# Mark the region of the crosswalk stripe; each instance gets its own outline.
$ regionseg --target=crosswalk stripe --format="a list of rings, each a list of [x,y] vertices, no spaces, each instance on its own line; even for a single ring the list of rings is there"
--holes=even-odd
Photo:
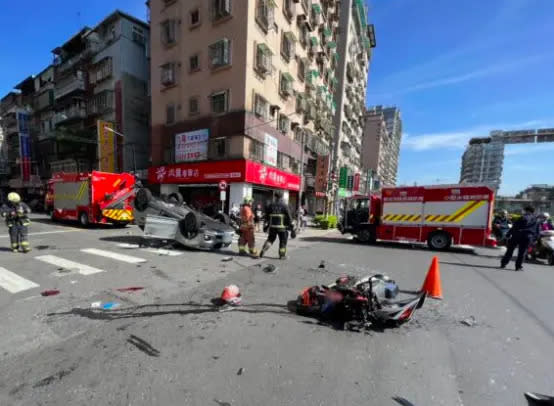
[[[52,265],[66,269],[75,270],[79,273],[83,275],[89,275],[97,273],[104,272],[103,270],[83,264],[52,255],[36,256],[35,259],[48,263]]]
[[[172,250],[160,248],[148,247],[141,247],[137,244],[121,243],[117,246],[121,248],[132,249],[139,249],[142,251],[144,251],[155,254],[167,256],[179,256],[183,254],[183,252],[181,251]]]
[[[16,274],[0,266],[0,287],[6,290],[11,293],[16,293],[37,287],[39,287],[39,285]]]
[[[117,253],[105,250],[102,250],[94,248],[89,248],[85,249],[81,249],[80,251],[86,253],[105,257],[116,260],[133,264],[136,264],[146,262],[146,260],[142,258],[135,257]]]

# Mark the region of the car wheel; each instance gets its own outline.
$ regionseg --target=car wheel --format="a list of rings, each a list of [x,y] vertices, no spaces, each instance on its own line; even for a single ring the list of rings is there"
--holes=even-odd
[[[188,239],[194,238],[198,232],[199,222],[197,216],[194,212],[189,212],[183,219],[179,221],[179,228],[181,233]]]
[[[451,244],[451,236],[447,233],[442,231],[438,231],[431,234],[428,239],[428,245],[430,249],[435,250],[445,250],[449,248]]]
[[[184,200],[183,196],[181,193],[177,192],[175,193],[173,193],[169,194],[168,198],[168,202],[169,201],[179,206],[183,204]]]
[[[134,201],[135,208],[140,211],[143,211],[147,209],[149,204],[152,199],[152,194],[149,189],[144,188],[140,188],[136,194]]]
[[[227,215],[223,213],[219,213],[214,216],[214,220],[216,220],[224,224],[229,225],[230,223],[230,217]]]
[[[85,212],[81,212],[79,216],[79,222],[82,227],[88,227],[90,223],[89,220],[88,214]]]

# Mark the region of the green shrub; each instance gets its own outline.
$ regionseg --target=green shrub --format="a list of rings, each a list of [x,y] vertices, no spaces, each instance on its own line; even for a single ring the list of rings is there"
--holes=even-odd
[[[337,216],[328,216],[327,219],[329,224],[329,228],[336,228],[337,226],[338,220]]]
[[[319,227],[322,229],[328,229],[329,227],[329,220],[327,219],[322,219],[319,223]]]
[[[318,226],[319,226],[321,221],[325,219],[325,216],[323,215],[316,215],[314,218],[313,222]]]

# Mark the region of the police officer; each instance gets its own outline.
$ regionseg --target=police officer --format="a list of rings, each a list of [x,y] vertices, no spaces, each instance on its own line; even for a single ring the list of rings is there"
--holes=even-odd
[[[258,255],[257,251],[255,247],[255,231],[254,214],[251,207],[252,203],[252,198],[246,197],[240,213],[241,219],[240,227],[239,250],[239,254],[243,255],[246,254],[246,246],[248,245],[249,252],[253,257]]]
[[[28,215],[31,211],[28,205],[21,201],[20,195],[14,192],[8,193],[8,203],[3,205],[0,209],[0,215],[5,218],[6,224],[9,230],[9,234],[10,238],[12,251],[17,253],[20,248],[25,253],[30,252],[30,246],[28,240],[28,228],[30,221]]]
[[[275,192],[275,201],[266,208],[264,230],[269,229],[268,237],[260,253],[261,258],[279,236],[279,259],[286,259],[286,251],[289,229],[291,232],[291,239],[296,237],[288,207],[282,200],[282,192]]]
[[[501,261],[501,268],[505,268],[511,259],[516,247],[518,248],[518,253],[516,263],[516,271],[523,271],[522,262],[530,244],[534,242],[538,236],[539,232],[539,226],[535,216],[533,207],[526,207],[521,218],[516,221],[510,231],[511,237],[509,240],[507,247],[507,251]]]

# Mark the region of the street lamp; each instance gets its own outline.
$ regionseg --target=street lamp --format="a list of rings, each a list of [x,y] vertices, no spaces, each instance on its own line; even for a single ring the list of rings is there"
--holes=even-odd
[[[124,138],[125,140],[125,135],[113,129],[106,125],[104,125],[104,130],[111,132],[120,137],[122,137],[123,141],[122,146],[125,147],[125,145],[130,145],[132,150],[133,166],[133,171],[136,175],[136,162],[135,147],[134,143],[125,143]]]

